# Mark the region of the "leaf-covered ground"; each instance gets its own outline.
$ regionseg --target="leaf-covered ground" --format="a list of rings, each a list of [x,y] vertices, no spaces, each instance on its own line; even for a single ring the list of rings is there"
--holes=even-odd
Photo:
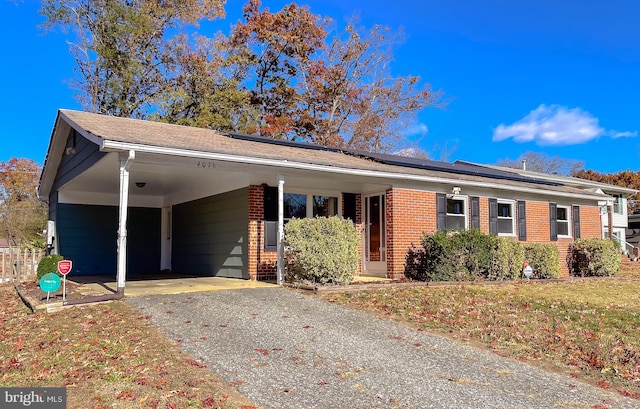
[[[123,302],[105,303],[66,309],[53,313],[32,313],[24,305],[11,285],[0,285],[0,385],[4,387],[44,387],[67,386],[68,408],[254,408],[253,404],[220,378],[213,375],[206,367],[180,351],[175,345],[157,332],[139,312]]]
[[[416,326],[421,330],[437,331],[451,337],[487,347],[501,355],[508,356],[548,369],[568,374],[573,377],[640,400],[640,281],[622,280],[590,280],[567,283],[523,283],[492,286],[468,285],[441,287],[420,287],[396,289],[382,289],[324,296],[330,301],[350,306]]]

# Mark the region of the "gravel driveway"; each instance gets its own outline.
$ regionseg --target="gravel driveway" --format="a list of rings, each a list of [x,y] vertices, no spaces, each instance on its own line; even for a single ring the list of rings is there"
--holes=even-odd
[[[128,303],[138,308],[145,315],[152,315],[151,322],[170,338],[179,342],[182,348],[232,384],[242,393],[264,408],[510,408],[640,408],[640,402],[583,384],[571,378],[547,373],[518,362],[362,313],[283,288],[250,289],[127,298]]]

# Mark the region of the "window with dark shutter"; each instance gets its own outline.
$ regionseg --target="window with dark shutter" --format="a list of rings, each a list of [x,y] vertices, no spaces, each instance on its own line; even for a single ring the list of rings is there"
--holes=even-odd
[[[498,235],[498,204],[497,199],[491,198],[489,200],[489,233],[493,235]]]
[[[526,226],[526,201],[517,201],[517,209],[518,231],[518,239],[521,241],[526,241],[527,237]]]
[[[447,203],[447,199],[446,194],[440,193],[436,193],[436,216],[437,228],[440,232],[446,230]]]
[[[573,225],[573,235],[574,239],[576,239],[580,238],[580,207],[578,206],[574,206],[572,207]]]
[[[558,239],[557,213],[557,207],[556,203],[549,203],[549,209],[550,231],[550,240],[553,241],[557,241]]]
[[[471,228],[474,229],[480,229],[480,198],[478,197],[472,197],[470,198],[471,202]]]

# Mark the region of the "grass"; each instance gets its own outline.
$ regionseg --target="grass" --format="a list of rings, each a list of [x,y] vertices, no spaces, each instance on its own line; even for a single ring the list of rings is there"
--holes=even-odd
[[[67,386],[67,408],[254,408],[253,403],[201,364],[179,350],[177,346],[156,331],[148,321],[150,317],[141,316],[138,311],[122,302],[104,303],[62,310],[54,313],[31,313],[17,296],[13,287],[5,284],[0,286],[0,353],[0,387],[46,387]]]
[[[640,280],[580,280],[568,283],[543,283],[531,282],[493,286],[467,285],[440,287],[421,287],[390,289],[378,289],[356,293],[330,294],[323,297],[327,300],[356,308],[415,326],[420,330],[435,331],[456,339],[486,347],[503,356],[507,356],[573,377],[606,389],[614,390],[626,396],[640,399],[640,287]]]

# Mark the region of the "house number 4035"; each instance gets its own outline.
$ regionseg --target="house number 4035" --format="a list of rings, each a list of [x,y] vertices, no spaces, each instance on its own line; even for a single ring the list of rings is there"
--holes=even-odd
[[[210,161],[198,161],[197,163],[197,167],[202,168],[214,168],[215,166],[214,162]]]

